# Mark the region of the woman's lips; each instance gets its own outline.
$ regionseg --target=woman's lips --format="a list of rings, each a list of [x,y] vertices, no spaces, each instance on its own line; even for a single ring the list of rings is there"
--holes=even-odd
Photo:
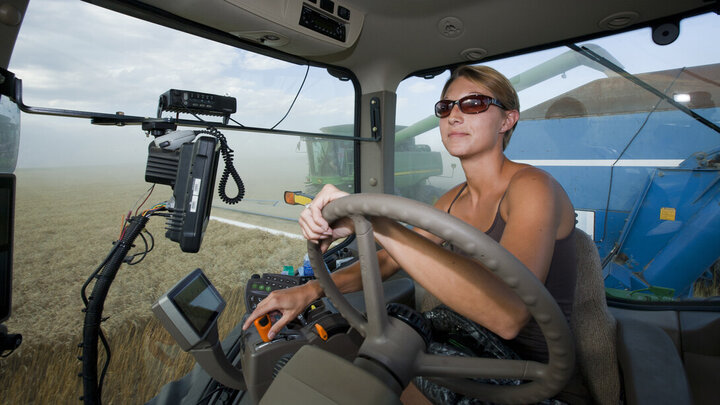
[[[468,136],[468,133],[462,132],[452,132],[448,134],[448,138],[459,137]]]

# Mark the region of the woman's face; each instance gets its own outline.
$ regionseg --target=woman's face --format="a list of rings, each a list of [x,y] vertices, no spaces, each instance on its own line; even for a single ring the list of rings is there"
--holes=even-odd
[[[514,121],[506,111],[494,105],[490,106],[486,111],[476,114],[466,114],[461,112],[458,106],[454,105],[449,116],[440,119],[440,128],[443,144],[451,155],[462,158],[491,151],[502,153],[502,145],[503,133],[514,125]],[[486,87],[475,83],[462,76],[451,83],[443,99],[456,100],[469,95],[480,94],[495,97]]]

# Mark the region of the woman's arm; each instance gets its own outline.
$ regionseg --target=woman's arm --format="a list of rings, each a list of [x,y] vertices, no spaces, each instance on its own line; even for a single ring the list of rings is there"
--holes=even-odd
[[[513,339],[529,319],[529,312],[518,296],[502,281],[476,261],[450,252],[396,223],[386,219],[378,218],[373,220],[376,239],[395,260],[415,280],[444,303],[459,313],[486,327],[505,339]],[[564,192],[550,176],[538,169],[530,168],[520,172],[510,183],[501,214],[506,218],[506,225],[500,244],[527,266],[542,282],[546,279],[558,231],[568,206],[572,214],[571,205],[562,204]]]

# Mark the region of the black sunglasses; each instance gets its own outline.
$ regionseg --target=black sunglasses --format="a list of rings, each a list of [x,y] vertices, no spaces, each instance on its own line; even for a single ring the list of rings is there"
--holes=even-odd
[[[435,115],[440,118],[444,118],[450,115],[450,113],[454,105],[458,105],[459,110],[463,113],[468,114],[477,114],[486,111],[490,105],[495,105],[503,109],[506,109],[497,99],[484,95],[469,95],[458,100],[440,100],[435,105]]]

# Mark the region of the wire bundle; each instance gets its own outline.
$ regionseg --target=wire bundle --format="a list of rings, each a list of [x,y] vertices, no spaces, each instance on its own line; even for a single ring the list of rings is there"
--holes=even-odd
[[[149,198],[154,189],[154,185],[143,194],[145,197],[140,204],[136,203],[135,216],[132,216],[132,207],[128,212],[127,216],[123,216],[123,223],[119,238],[115,241],[109,253],[101,263],[86,280],[81,289],[81,296],[84,306],[85,319],[83,326],[83,342],[78,346],[83,348],[83,355],[77,358],[83,362],[83,372],[79,375],[83,378],[84,392],[82,399],[87,403],[100,403],[103,383],[111,358],[111,352],[109,344],[100,326],[108,317],[102,318],[104,302],[112,282],[120,266],[124,263],[131,265],[139,264],[154,247],[154,239],[152,234],[144,227],[152,215],[165,215],[159,212],[166,210],[166,202],[159,203],[148,209],[144,210],[138,215],[142,207]],[[107,355],[98,382],[97,373],[97,361],[98,357],[97,342],[99,338]],[[138,236],[143,240],[145,246],[141,252],[132,255],[128,254]],[[91,296],[87,297],[87,287],[96,279]],[[140,196],[138,202],[144,197]]]

